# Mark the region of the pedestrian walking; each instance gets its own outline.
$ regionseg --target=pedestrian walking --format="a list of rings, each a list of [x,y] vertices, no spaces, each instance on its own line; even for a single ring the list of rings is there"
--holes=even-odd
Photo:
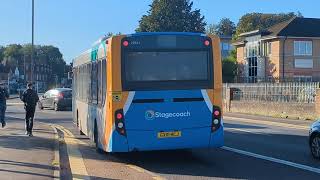
[[[6,107],[6,101],[9,97],[9,96],[8,92],[4,86],[4,84],[0,84],[0,121],[3,129],[6,125],[5,117]]]
[[[32,83],[28,83],[27,88],[28,89],[24,91],[22,97],[22,101],[24,102],[26,113],[25,119],[26,127],[26,135],[28,135],[31,137],[33,136],[32,131],[33,127],[33,123],[36,106],[39,99],[37,92],[34,89],[33,91],[33,87]]]

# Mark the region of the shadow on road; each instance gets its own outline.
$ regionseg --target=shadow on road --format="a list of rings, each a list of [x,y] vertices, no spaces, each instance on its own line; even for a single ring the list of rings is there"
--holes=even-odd
[[[253,179],[289,179],[313,179],[319,175],[317,174],[272,162],[267,161],[241,155],[220,149],[200,149],[196,150],[185,150],[163,151],[141,152],[124,153],[108,154],[109,160],[117,161],[123,163],[135,165],[154,173],[173,176],[180,175],[178,176],[217,178]],[[226,141],[230,141],[233,137],[233,144],[240,144],[248,151],[252,152],[256,152],[278,158],[305,164],[318,168],[317,162],[310,157],[308,150],[308,145],[305,136],[280,134],[253,134],[228,132]],[[248,143],[242,144],[240,142],[247,142],[241,138],[246,138]],[[264,151],[259,151],[260,148]],[[274,153],[270,154],[271,150]]]

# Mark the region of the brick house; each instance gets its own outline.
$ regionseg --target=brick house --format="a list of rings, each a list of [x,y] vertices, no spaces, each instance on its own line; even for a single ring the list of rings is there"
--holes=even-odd
[[[237,59],[239,66],[239,74],[238,81],[243,82],[276,81],[320,81],[320,19],[295,17],[287,21],[275,25],[265,30],[258,30],[241,34],[239,40],[233,43],[237,51]]]

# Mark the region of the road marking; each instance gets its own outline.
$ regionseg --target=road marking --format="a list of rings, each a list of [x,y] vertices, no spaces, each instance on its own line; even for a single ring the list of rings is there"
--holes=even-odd
[[[249,133],[254,133],[248,130],[241,129],[237,128],[231,128],[225,127],[224,126],[225,130],[229,130],[233,131],[231,130],[235,131],[239,131]]]
[[[224,146],[220,149],[223,149],[232,152],[256,158],[269,161],[272,162],[289,166],[300,169],[312,172],[319,174],[320,174],[320,170],[319,168],[315,168],[310,166],[300,164],[288,161],[275,158],[262,155],[246,151],[233,148],[225,146]]]
[[[268,125],[280,127],[295,129],[302,130],[309,130],[309,126],[297,125],[290,124],[286,123],[276,122],[266,121],[260,120],[250,119],[235,117],[224,116],[225,119],[228,119],[233,121],[237,121],[249,123],[253,123],[257,124]]]
[[[137,171],[141,173],[145,173],[150,175],[151,177],[152,175],[152,179],[159,180],[164,180],[166,179],[162,177],[155,174],[140,167],[135,165],[130,164],[126,165],[126,166]]]
[[[163,180],[165,179],[155,174],[140,167],[130,164],[129,164],[127,165],[126,166],[137,171],[141,173],[145,173],[151,175],[153,179],[158,180]],[[88,145],[88,144],[77,139],[75,137],[70,131],[62,126],[58,125],[54,125],[56,126],[65,133],[69,135],[70,136],[72,140],[76,141],[77,144]],[[71,166],[70,154],[69,156],[70,166]],[[82,176],[81,180],[83,178]],[[73,145],[75,145],[74,143]],[[68,153],[69,155],[69,152]],[[81,156],[82,158],[82,155]],[[73,171],[72,172],[73,174]]]
[[[54,126],[50,125],[50,126],[54,131],[55,140],[54,151],[55,151],[54,154],[54,159],[52,163],[53,166],[55,167],[54,172],[54,180],[59,180],[60,178],[60,162],[59,145],[59,136],[57,130]],[[43,124],[45,124],[44,122]]]
[[[80,140],[75,139],[74,135],[68,130],[65,128],[59,125],[51,125],[58,129],[62,131],[64,134],[64,139],[67,146],[67,149],[70,166],[72,175],[74,180],[83,179],[90,180],[90,177],[87,172],[84,162],[83,157],[78,147],[79,143],[77,142]]]

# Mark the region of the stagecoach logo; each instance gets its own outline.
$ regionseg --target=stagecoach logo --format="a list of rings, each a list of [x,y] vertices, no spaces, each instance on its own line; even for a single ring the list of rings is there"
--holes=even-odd
[[[145,118],[148,120],[152,120],[156,118],[166,118],[164,119],[173,118],[190,117],[191,115],[192,114],[188,111],[182,112],[169,112],[171,113],[165,112],[167,113],[160,112],[156,112],[152,110],[149,110],[145,112]]]
[[[148,120],[153,120],[155,117],[155,111],[151,110],[149,110],[145,112],[145,118]]]

